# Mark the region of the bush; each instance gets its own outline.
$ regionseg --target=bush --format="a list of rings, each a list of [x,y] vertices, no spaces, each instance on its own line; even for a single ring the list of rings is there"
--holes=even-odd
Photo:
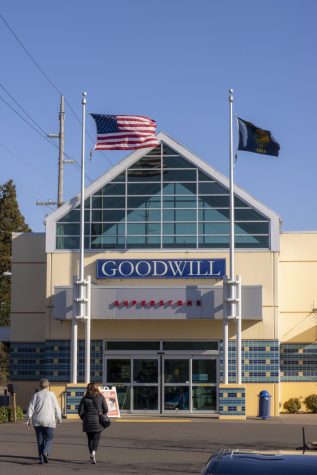
[[[12,411],[10,406],[4,406],[0,407],[0,424],[2,423],[6,423],[14,421],[13,420],[13,416]],[[24,417],[23,411],[21,407],[17,405],[16,410],[16,417],[17,421],[23,421]]]
[[[289,400],[284,403],[284,408],[287,412],[291,414],[298,413],[301,407],[301,403],[299,399],[297,398],[290,398]]]
[[[305,404],[308,410],[309,409],[311,412],[316,413],[317,413],[317,394],[314,394],[307,396],[304,401]]]
[[[6,406],[2,406],[1,408],[0,406],[0,424],[9,422],[9,413],[8,409],[10,409]]]

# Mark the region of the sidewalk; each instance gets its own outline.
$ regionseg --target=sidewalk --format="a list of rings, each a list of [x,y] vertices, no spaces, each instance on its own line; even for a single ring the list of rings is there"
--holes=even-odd
[[[56,430],[54,446],[48,465],[38,465],[36,442],[33,429],[27,430],[24,423],[0,424],[0,473],[14,475],[66,475],[75,474],[146,475],[199,474],[211,453],[220,448],[242,448],[266,450],[295,449],[302,445],[302,426],[306,427],[307,440],[317,439],[317,415],[301,414],[297,415],[284,415],[266,420],[251,418],[244,421],[220,421],[216,418],[158,417],[125,416],[115,422],[103,433],[100,448],[97,454],[97,465],[90,465],[86,439],[79,421],[64,421]]]

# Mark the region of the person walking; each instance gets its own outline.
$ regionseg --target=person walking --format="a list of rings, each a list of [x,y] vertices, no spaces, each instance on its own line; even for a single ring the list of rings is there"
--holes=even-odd
[[[78,413],[83,423],[83,431],[86,432],[88,441],[88,447],[90,454],[90,460],[92,464],[96,464],[96,454],[99,445],[101,434],[104,429],[99,420],[99,414],[108,414],[108,409],[106,401],[102,394],[100,393],[98,385],[94,383],[88,383],[85,394],[81,400],[78,409]]]
[[[47,463],[52,448],[54,436],[54,431],[56,426],[56,422],[61,423],[61,410],[56,397],[54,393],[49,390],[49,381],[45,378],[41,378],[39,383],[40,385],[40,390],[33,395],[30,401],[27,413],[27,427],[33,424],[36,434],[38,447],[39,461],[40,464]]]

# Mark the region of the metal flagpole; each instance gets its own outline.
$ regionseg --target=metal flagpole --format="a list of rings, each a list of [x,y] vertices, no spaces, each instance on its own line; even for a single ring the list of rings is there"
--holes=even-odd
[[[233,145],[233,90],[229,88],[229,121],[230,119],[229,128],[229,166],[230,188],[230,235],[229,258],[229,278],[227,281],[230,291],[228,300],[229,306],[229,315],[224,317],[223,353],[224,357],[224,370],[223,374],[224,384],[228,384],[228,373],[229,333],[228,329],[229,327],[229,319],[235,318],[235,283],[234,248],[234,185],[233,174],[234,168]]]
[[[78,344],[78,319],[82,320],[85,316],[85,307],[86,299],[84,293],[85,282],[84,277],[84,201],[85,179],[85,128],[86,106],[86,92],[82,92],[82,138],[81,161],[81,176],[80,209],[80,248],[79,271],[79,278],[76,282],[76,284],[79,288],[79,294],[76,300],[78,303],[78,308],[79,310],[78,315],[73,315],[72,324],[71,358],[71,366],[72,370],[71,373],[72,383],[77,385],[77,376]]]

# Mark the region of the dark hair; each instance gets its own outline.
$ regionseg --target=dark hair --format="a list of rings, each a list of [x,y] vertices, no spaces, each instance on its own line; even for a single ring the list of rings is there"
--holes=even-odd
[[[85,396],[86,395],[96,395],[100,394],[99,387],[97,383],[92,383],[92,382],[87,385]]]

